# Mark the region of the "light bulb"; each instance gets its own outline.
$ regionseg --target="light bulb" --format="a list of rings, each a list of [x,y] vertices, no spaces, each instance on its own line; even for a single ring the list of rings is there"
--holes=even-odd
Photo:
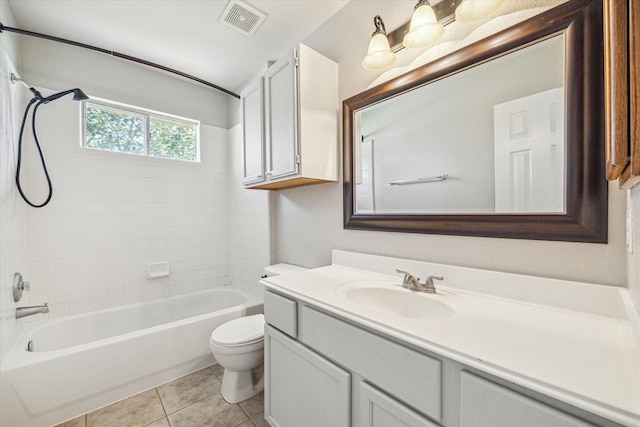
[[[368,51],[366,57],[362,60],[362,65],[365,69],[372,70],[377,70],[386,68],[392,66],[396,61],[396,55],[391,50],[382,21],[378,15],[374,20],[376,24],[376,31],[374,32],[370,41]]]
[[[404,36],[403,45],[408,48],[414,48],[425,47],[436,43],[444,34],[445,29],[437,20],[435,14],[428,1],[420,1],[413,12],[409,32]]]
[[[471,22],[483,19],[494,13],[503,2],[505,0],[465,0],[456,8],[455,15],[455,20],[462,22]]]

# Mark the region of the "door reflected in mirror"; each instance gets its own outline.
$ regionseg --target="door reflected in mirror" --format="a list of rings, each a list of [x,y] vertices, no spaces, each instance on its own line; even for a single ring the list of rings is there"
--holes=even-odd
[[[509,53],[354,112],[354,124],[360,123],[354,129],[354,163],[355,210],[357,214],[441,214],[446,213],[475,214],[518,213],[555,214],[565,212],[566,177],[565,98],[565,35],[559,34]]]

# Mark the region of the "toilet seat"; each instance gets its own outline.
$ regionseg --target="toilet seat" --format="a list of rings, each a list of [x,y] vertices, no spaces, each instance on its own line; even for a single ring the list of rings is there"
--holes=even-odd
[[[216,351],[227,354],[232,353],[242,353],[263,348],[264,336],[264,325],[265,323],[263,314],[242,317],[226,322],[215,329],[211,335],[210,341],[210,345],[216,348]]]

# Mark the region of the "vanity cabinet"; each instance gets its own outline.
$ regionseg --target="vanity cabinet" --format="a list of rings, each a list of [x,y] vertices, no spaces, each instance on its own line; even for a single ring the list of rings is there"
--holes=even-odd
[[[273,328],[267,325],[265,332],[265,365],[269,368],[265,370],[268,391],[265,395],[265,418],[274,427],[324,427],[328,426],[343,427],[350,427],[350,373],[322,357]]]
[[[460,427],[510,427],[514,426],[523,427],[594,427],[595,425],[577,418],[515,392],[468,372],[462,371],[460,378],[460,388],[461,392],[460,405]]]
[[[267,189],[281,189],[326,182],[337,181],[338,117],[338,65],[332,61],[304,45],[300,44],[297,48],[271,65],[262,76],[241,93],[243,124],[243,184],[246,188]]]
[[[272,427],[327,426],[384,427],[541,427],[622,427],[615,423],[535,392],[494,377],[489,374],[392,337],[364,325],[285,294],[266,290],[265,295],[265,417]]]
[[[438,425],[369,383],[359,372],[366,372],[370,379],[405,396],[439,416],[440,394],[429,393],[428,389],[439,388],[439,361],[433,360],[423,365],[423,355],[390,342],[380,343],[379,338],[344,323],[331,323],[337,320],[275,293],[265,292],[264,308],[266,321],[265,334],[265,418],[272,427],[341,427],[358,426],[381,427],[437,427]],[[388,357],[401,363],[393,372],[385,361]],[[302,329],[306,333],[304,341],[294,339]],[[325,352],[314,351],[312,341],[316,347],[326,348]],[[353,369],[360,364],[364,369]]]
[[[360,390],[359,405],[361,420],[358,425],[365,427],[437,427],[438,425],[430,421],[426,418],[391,397],[365,382],[360,382]]]

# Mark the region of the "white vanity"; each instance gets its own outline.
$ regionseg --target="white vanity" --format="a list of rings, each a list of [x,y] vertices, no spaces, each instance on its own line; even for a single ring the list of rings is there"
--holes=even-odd
[[[331,266],[265,279],[265,418],[273,427],[410,426],[483,427],[530,427],[640,426],[640,355],[638,317],[624,289],[345,252],[335,250]],[[432,295],[401,288],[402,275],[395,272],[396,267],[423,278],[429,275],[444,276],[444,281],[436,283],[437,293]]]

